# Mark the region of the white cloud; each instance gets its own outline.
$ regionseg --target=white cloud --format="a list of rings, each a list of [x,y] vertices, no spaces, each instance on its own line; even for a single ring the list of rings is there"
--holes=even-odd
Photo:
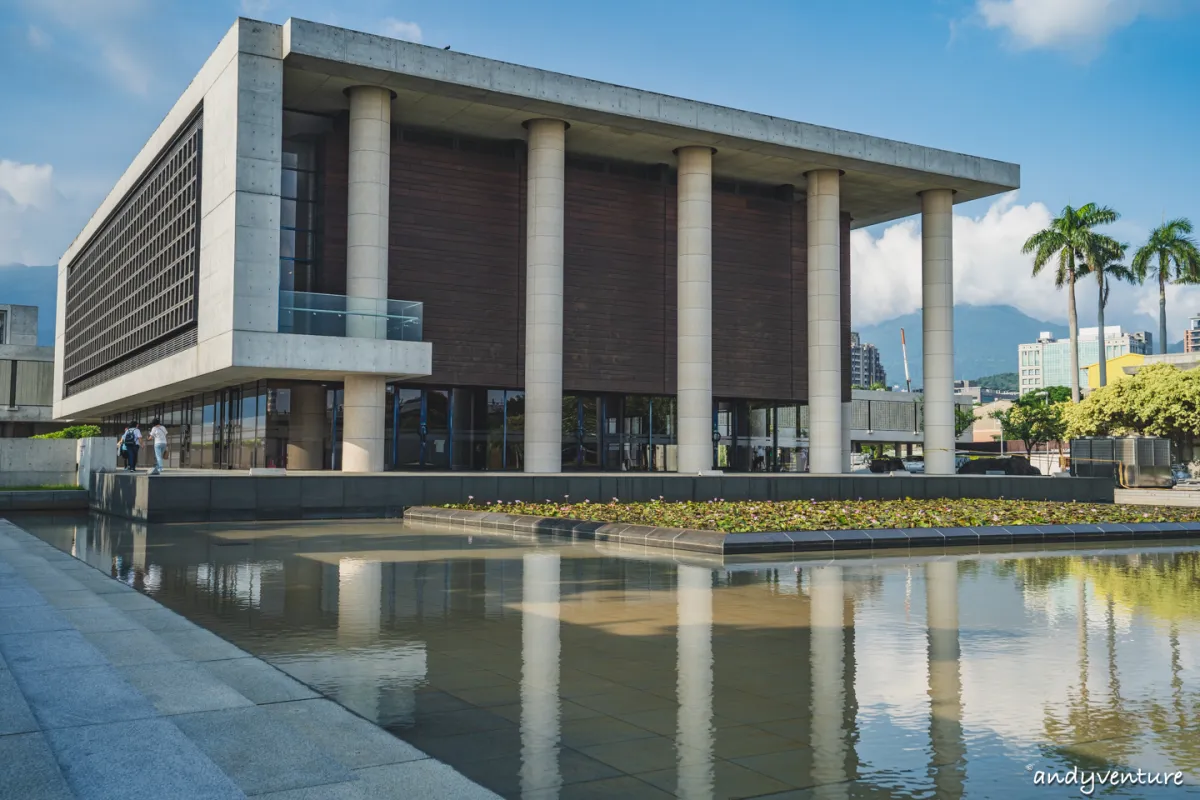
[[[1017,46],[1028,49],[1043,48],[1071,50],[1087,55],[1093,54],[1101,48],[1109,35],[1142,17],[1163,11],[1169,0],[976,0],[976,10],[987,27],[1006,31]]]
[[[421,44],[423,35],[420,26],[414,22],[404,21],[394,18],[386,18],[379,24],[379,31],[384,35]]]
[[[27,33],[27,40],[31,46],[37,49],[42,49],[48,47],[51,42],[49,35],[39,27],[31,24],[28,28]]]
[[[1043,203],[1018,204],[1015,191],[999,198],[980,216],[953,216],[955,299],[957,305],[1010,305],[1037,319],[1065,324],[1067,313],[1067,293],[1053,286],[1054,264],[1048,265],[1037,278],[1032,276],[1032,257],[1020,253],[1027,237],[1047,226],[1054,215]],[[871,325],[921,309],[921,232],[918,218],[910,218],[879,229],[858,230],[851,233],[852,311],[854,325]],[[1157,284],[1150,280],[1144,286],[1113,285],[1106,313],[1106,324],[1121,324],[1128,329],[1157,331],[1158,297]],[[1167,287],[1170,338],[1177,339],[1188,316],[1200,311],[1200,286]],[[1075,287],[1080,326],[1095,325],[1097,293],[1095,281],[1084,277]],[[1124,221],[1104,230],[1131,243],[1131,250],[1144,242],[1143,226],[1134,221]]]
[[[55,194],[53,187],[53,167],[48,164],[25,164],[9,160],[0,160],[0,195],[7,195],[10,201],[18,207],[33,207],[45,209],[52,204]]]
[[[1026,238],[1048,224],[1052,215],[1043,204],[1017,205],[1015,192],[998,199],[981,218],[954,215],[954,261],[956,304],[1011,304],[1034,316],[1059,317],[1062,299],[1048,274],[1031,279],[1031,259],[1020,252]],[[910,219],[885,227],[880,235],[864,229],[851,234],[851,256],[853,287],[853,317],[856,325],[872,324],[921,308],[921,234],[918,220]]]
[[[63,195],[56,185],[54,168],[48,164],[28,164],[0,159],[0,265],[15,263],[37,265],[57,264],[65,243],[69,242],[87,218],[90,198]]]

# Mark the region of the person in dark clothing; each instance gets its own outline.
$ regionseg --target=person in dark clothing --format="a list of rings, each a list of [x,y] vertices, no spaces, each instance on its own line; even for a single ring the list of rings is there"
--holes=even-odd
[[[125,471],[135,472],[141,441],[141,432],[136,421],[132,421],[123,433],[118,442],[119,451],[124,455],[126,462]]]

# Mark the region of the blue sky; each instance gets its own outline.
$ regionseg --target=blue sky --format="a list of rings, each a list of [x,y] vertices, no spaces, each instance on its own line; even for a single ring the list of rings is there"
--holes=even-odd
[[[956,207],[958,298],[965,302],[1009,302],[1040,318],[1063,319],[1066,300],[1030,278],[1019,242],[1063,204],[1093,200],[1116,207],[1124,216],[1112,232],[1136,245],[1162,216],[1188,216],[1200,226],[1200,55],[1200,0],[863,0],[854,3],[784,0],[584,3],[465,0],[430,2],[239,0],[3,0],[0,11],[0,246],[0,263],[54,263],[238,14],[278,21],[295,16],[422,41],[437,46],[750,110],[1021,163],[1023,188],[1015,195]],[[865,324],[914,309],[919,298],[919,229],[912,220],[855,234],[855,320]],[[1112,303],[1118,322],[1157,307],[1150,289],[1123,291]],[[1179,289],[1172,296],[1175,329],[1200,306],[1200,289]],[[1091,293],[1081,291],[1081,313],[1087,318]]]

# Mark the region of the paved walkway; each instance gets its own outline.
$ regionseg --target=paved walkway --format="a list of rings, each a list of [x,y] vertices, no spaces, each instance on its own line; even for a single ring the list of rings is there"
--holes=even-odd
[[[493,798],[497,796],[416,749],[145,596],[0,519],[0,773],[0,800],[83,798],[143,799],[256,797],[289,800],[373,798]]]

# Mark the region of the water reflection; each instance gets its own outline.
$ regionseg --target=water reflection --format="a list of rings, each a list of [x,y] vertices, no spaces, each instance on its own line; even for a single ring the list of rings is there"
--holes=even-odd
[[[801,789],[805,797],[945,798],[1077,796],[1077,790],[1037,790],[1026,767],[1045,770],[1125,768],[1200,774],[1200,553],[1190,547],[1076,553],[937,555],[826,562],[679,563],[657,555],[620,556],[582,545],[539,544],[374,523],[149,527],[105,518],[40,519],[19,520],[40,536],[160,600],[508,797],[749,797]],[[1192,792],[1188,787],[1119,787],[1104,797],[1168,797]]]

